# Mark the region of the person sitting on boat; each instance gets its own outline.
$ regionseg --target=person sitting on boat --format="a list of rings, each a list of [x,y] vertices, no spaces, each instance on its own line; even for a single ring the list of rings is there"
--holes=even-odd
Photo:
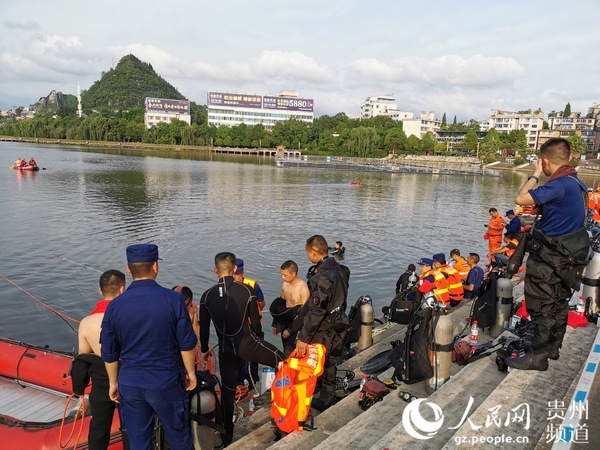
[[[37,163],[35,159],[32,156],[29,161],[29,166],[33,167],[37,167]]]
[[[26,162],[25,158],[20,158],[20,162],[19,166],[21,167],[25,167],[26,166]]]
[[[17,158],[17,160],[15,162],[15,167],[20,167],[21,165],[21,158]]]
[[[73,381],[73,388],[76,394],[82,395],[91,376],[92,380],[92,390],[89,396],[92,416],[88,437],[89,449],[94,450],[107,449],[109,444],[115,404],[109,396],[109,382],[107,372],[101,357],[101,347],[100,340],[101,326],[105,310],[110,302],[125,291],[126,278],[124,274],[117,270],[110,270],[103,273],[99,280],[99,289],[104,299],[96,303],[95,309],[86,317],[82,319],[78,331],[79,352],[74,362],[71,374]]]
[[[497,249],[491,251],[488,255],[489,258],[494,257],[495,261],[507,266],[509,259],[512,255],[516,249],[519,243],[514,234],[506,233],[504,237],[505,245]]]
[[[336,241],[336,242],[333,248],[330,248],[332,255],[343,255],[345,251],[345,247],[343,247],[343,245],[342,241]]]

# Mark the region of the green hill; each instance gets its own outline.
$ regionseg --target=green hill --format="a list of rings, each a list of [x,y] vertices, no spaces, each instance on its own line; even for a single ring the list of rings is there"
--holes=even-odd
[[[103,73],[101,79],[97,81],[87,90],[82,93],[82,104],[84,111],[114,112],[118,110],[145,106],[145,98],[150,97],[185,100],[184,96],[174,87],[156,73],[151,65],[142,61],[130,54],[122,58],[115,68]]]

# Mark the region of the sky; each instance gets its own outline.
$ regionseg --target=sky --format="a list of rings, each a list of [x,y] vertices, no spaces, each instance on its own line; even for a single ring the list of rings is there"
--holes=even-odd
[[[459,121],[488,118],[492,108],[513,111],[541,108],[546,115],[553,110],[561,112],[569,101],[572,111],[587,113],[588,108],[600,100],[600,2],[596,0],[561,1],[547,0],[472,1],[328,0],[295,2],[283,0],[224,0],[207,2],[200,0],[101,0],[0,0],[0,109],[31,105],[54,90],[76,95],[78,83],[84,91],[128,53],[152,65],[155,71],[179,90],[188,100],[205,105],[208,91],[276,96],[282,90],[295,90],[301,98],[314,98],[315,117],[343,112],[352,118],[360,115],[360,106],[367,97],[393,94],[399,109],[419,116],[421,111],[433,111],[438,119],[445,113],[449,122],[456,116]]]

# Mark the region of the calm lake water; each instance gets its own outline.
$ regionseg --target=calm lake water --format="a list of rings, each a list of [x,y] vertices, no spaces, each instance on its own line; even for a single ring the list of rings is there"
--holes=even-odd
[[[102,271],[114,268],[125,271],[125,246],[148,241],[158,244],[161,258],[158,282],[167,287],[186,283],[198,297],[217,280],[212,270],[214,254],[229,250],[245,260],[246,275],[259,281],[268,303],[281,293],[280,265],[289,258],[299,263],[302,278],[310,264],[304,252],[305,239],[314,234],[323,234],[331,245],[341,239],[347,249],[343,263],[351,269],[349,305],[362,295],[372,296],[378,317],[382,307],[393,298],[396,280],[410,262],[458,247],[464,255],[474,251],[485,257],[488,242],[483,240],[490,206],[502,212],[513,207],[514,196],[528,174],[503,172],[496,176],[455,176],[358,172],[315,169],[276,168],[270,157],[234,157],[171,152],[147,153],[52,146],[0,143],[0,213],[2,257],[0,261],[0,336],[65,350],[77,348],[76,335],[62,319],[36,301],[33,297],[78,320],[87,315],[99,298],[98,279]],[[7,169],[19,157],[35,157],[42,170],[37,173],[23,173]],[[349,184],[362,181],[362,188]],[[268,333],[269,341],[280,342]]]

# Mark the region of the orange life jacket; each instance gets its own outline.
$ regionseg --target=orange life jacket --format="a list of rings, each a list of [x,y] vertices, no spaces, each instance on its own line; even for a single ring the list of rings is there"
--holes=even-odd
[[[510,258],[514,253],[516,249],[507,249],[506,253],[505,253],[508,258]],[[517,239],[511,239],[505,244],[507,245],[511,243],[515,245],[516,246],[518,246],[519,242]]]
[[[242,283],[247,285],[254,289],[255,285],[256,285],[257,281],[252,279],[247,278],[243,277]],[[262,324],[262,315],[261,313],[263,308],[265,304],[265,302],[263,302],[257,301],[259,315],[261,315],[260,323]],[[250,317],[248,320],[250,324],[251,322]]]
[[[276,426],[283,432],[302,431],[306,420],[309,414],[317,379],[323,373],[326,350],[322,344],[308,344],[305,357],[300,358],[296,357],[295,351],[282,363],[274,380],[271,387],[271,397],[272,401],[271,414]]]
[[[451,266],[446,265],[439,268],[438,270],[447,277],[448,284],[449,296],[451,300],[458,301],[462,300],[464,297],[464,290],[461,278],[457,270]]]
[[[456,262],[455,263],[453,267],[457,270],[461,279],[466,281],[469,272],[471,268],[464,258],[461,256],[456,255],[458,256],[454,256]]]
[[[422,279],[430,275],[434,276],[434,280],[435,286],[433,292],[437,300],[445,305],[449,304],[450,297],[449,290],[448,281],[444,275],[436,269],[432,269],[421,276],[421,280]]]

